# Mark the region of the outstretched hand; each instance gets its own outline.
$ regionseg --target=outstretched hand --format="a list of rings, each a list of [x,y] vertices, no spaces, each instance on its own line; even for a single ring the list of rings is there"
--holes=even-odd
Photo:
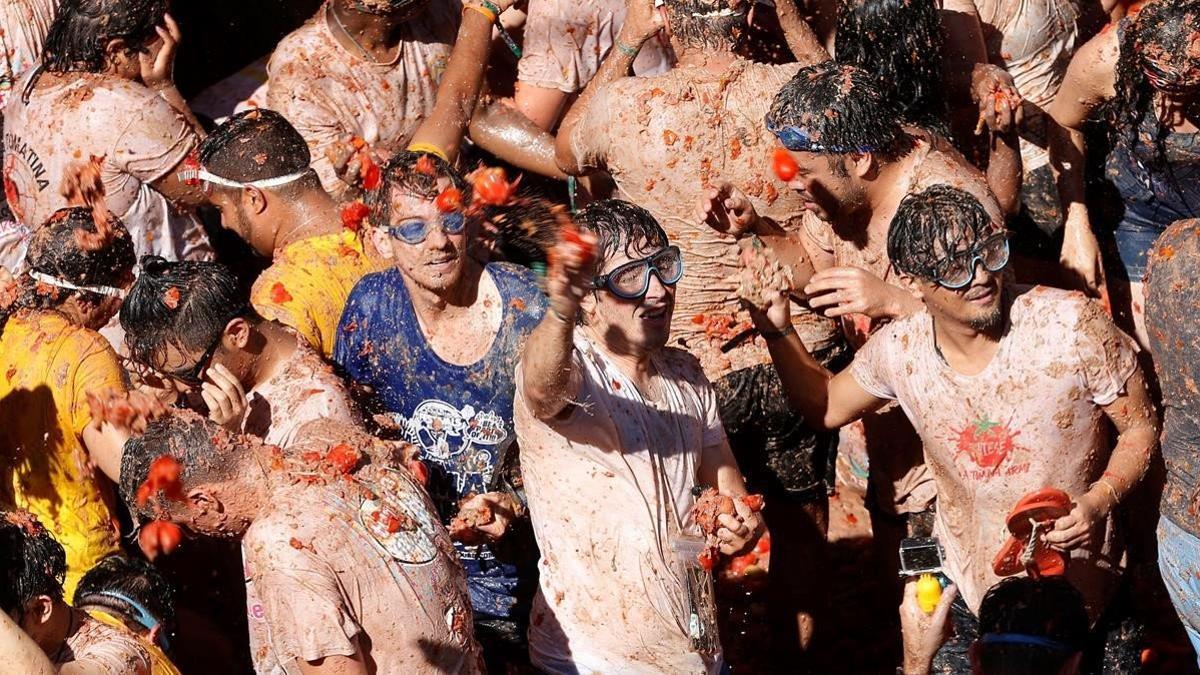
[[[155,30],[161,39],[161,43],[157,49],[144,52],[139,54],[139,61],[142,81],[148,87],[155,90],[160,90],[174,87],[173,73],[175,57],[182,35],[178,25],[170,14],[166,13],[163,17],[164,26],[156,26]]]
[[[663,13],[655,5],[655,0],[626,0],[626,17],[621,29],[621,34],[637,41],[637,45],[628,45],[635,47],[659,32],[666,24]]]
[[[738,295],[748,310],[757,328],[773,331],[783,330],[790,325],[791,317],[790,296],[791,270],[779,262],[772,251],[755,240],[755,244],[743,249]]]
[[[907,675],[924,675],[930,672],[932,661],[939,648],[949,637],[951,628],[950,617],[951,606],[957,594],[957,588],[953,583],[944,589],[937,605],[931,614],[927,614],[920,608],[917,598],[917,579],[911,579],[905,584],[903,600],[900,609],[904,658],[903,672]]]
[[[729,235],[735,238],[740,238],[754,231],[760,217],[746,195],[728,182],[721,182],[715,186],[707,189],[697,201],[694,213],[695,220],[707,225],[718,232]]]

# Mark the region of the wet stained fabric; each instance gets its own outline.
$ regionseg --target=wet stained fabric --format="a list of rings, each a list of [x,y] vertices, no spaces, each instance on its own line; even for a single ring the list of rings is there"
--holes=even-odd
[[[152,670],[153,661],[149,653],[136,637],[126,630],[97,620],[85,612],[70,608],[76,630],[66,638],[63,648],[55,656],[54,665],[59,667],[70,666],[84,672],[105,675],[156,675],[159,671]]]
[[[174,171],[200,140],[185,118],[153,90],[137,82],[103,74],[69,73],[62,76],[43,74],[27,103],[14,96],[5,109],[4,145],[5,149],[4,183],[7,202],[16,219],[35,229],[55,211],[68,205],[61,191],[64,176],[72,165],[101,157],[101,175],[108,208],[122,220],[131,233],[137,255],[153,254],[172,260],[208,257],[212,251],[201,224],[193,216],[176,214],[165,197],[150,185]],[[22,91],[29,79],[27,74],[16,85]]]
[[[50,311],[19,313],[9,318],[0,337],[0,451],[5,460],[0,463],[0,505],[6,509],[21,508],[35,515],[65,549],[67,568],[64,597],[70,600],[81,577],[103,557],[119,551],[119,537],[112,510],[113,486],[92,464],[81,435],[91,420],[85,393],[109,388],[124,392],[123,372],[111,346],[97,332],[70,324],[63,315]]]
[[[40,56],[44,40],[57,13],[57,2],[53,0],[10,0],[0,4],[0,114],[5,109],[8,99],[12,96],[16,83],[24,72],[34,65]]]
[[[595,75],[604,59],[612,49],[625,17],[626,7],[620,0],[531,0],[523,32],[522,57],[518,64],[518,79],[523,83],[570,93],[580,92]],[[643,44],[633,64],[634,75],[656,75],[667,71],[675,60],[669,45],[653,38]]]
[[[159,646],[145,638],[134,633],[118,618],[104,611],[97,609],[88,609],[87,614],[94,620],[102,624],[127,633],[137,641],[139,646],[144,650],[150,662],[149,675],[180,675],[180,672]]]
[[[1013,298],[1008,327],[991,362],[977,375],[964,375],[950,368],[937,350],[930,313],[921,312],[891,324],[873,337],[859,353],[849,371],[861,387],[875,397],[898,401],[923,441],[926,461],[937,484],[938,504],[934,532],[945,549],[947,574],[957,582],[968,607],[976,612],[986,590],[999,580],[990,564],[1009,536],[1004,520],[1015,504],[1028,493],[1047,487],[1059,488],[1073,497],[1085,493],[1105,469],[1112,449],[1102,408],[1122,395],[1126,381],[1136,369],[1136,345],[1119,330],[1097,304],[1080,294],[1037,286]],[[1083,593],[1091,617],[1102,613],[1123,570],[1121,542],[1111,517],[1091,546],[1072,551],[1066,577]]]
[[[1150,271],[1147,279],[1145,316],[1148,336],[1162,393],[1164,410],[1161,449],[1168,474],[1160,505],[1162,516],[1195,537],[1200,537],[1200,503],[1196,500],[1200,490],[1200,347],[1200,328],[1194,320],[1200,295],[1197,285],[1197,264],[1200,259],[1200,220],[1187,220],[1175,224],[1166,230],[1150,252]]]
[[[518,388],[515,414],[531,516],[541,552],[539,586],[530,623],[530,651],[533,664],[548,673],[717,673],[721,667],[721,656],[703,657],[690,649],[686,593],[670,539],[691,525],[692,491],[705,453],[727,442],[717,411],[716,395],[692,355],[669,347],[652,355],[657,396],[648,398],[593,342],[576,330],[573,355],[574,403],[568,411],[549,421],[536,418]]]
[[[300,674],[298,660],[315,661],[333,655],[350,655],[366,647],[379,673],[478,673],[479,656],[471,625],[471,614],[464,578],[446,530],[438,524],[429,499],[408,473],[368,464],[349,481],[335,480],[327,486],[296,485],[273,490],[271,514],[254,522],[241,542],[246,572],[250,640],[256,672],[261,675]]]
[[[273,263],[255,281],[251,294],[251,304],[265,318],[275,320],[296,330],[309,344],[326,358],[332,357],[337,325],[351,291],[362,277],[385,267],[386,261],[374,258],[366,253],[361,238],[353,232],[346,231],[313,237],[291,243],[276,253]]]
[[[352,292],[339,326],[334,360],[354,383],[372,388],[375,401],[401,431],[404,439],[416,446],[430,469],[429,491],[445,524],[458,512],[458,502],[467,495],[492,491],[493,475],[502,459],[501,452],[513,436],[514,370],[524,341],[543,316],[547,304],[530,270],[506,263],[491,263],[485,269],[499,294],[502,311],[499,330],[486,354],[474,364],[462,366],[445,362],[431,349],[421,329],[401,273],[395,268],[366,276]],[[467,573],[473,607],[478,616],[518,618],[520,574],[516,566],[498,558],[491,545],[471,546],[455,543]]]
[[[326,16],[325,5],[309,21],[279,42],[268,64],[266,106],[284,115],[310,145],[313,166],[326,190],[338,195],[345,189],[325,154],[326,148],[352,135],[389,154],[403,149],[422,121],[432,113],[438,87],[461,21],[462,3],[458,0],[431,0],[416,17],[403,23],[398,29],[400,42],[395,58],[386,64],[365,61],[362,52],[352,52],[342,47],[332,33],[341,29]]]

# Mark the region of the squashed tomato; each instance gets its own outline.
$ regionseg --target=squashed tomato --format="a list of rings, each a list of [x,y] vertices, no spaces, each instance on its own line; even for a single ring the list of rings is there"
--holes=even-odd
[[[776,176],[783,182],[789,182],[797,175],[799,168],[797,164],[785,148],[777,147],[774,152],[772,164],[773,170]]]
[[[461,191],[454,187],[448,187],[437,195],[435,202],[437,209],[442,213],[449,213],[461,210],[463,203],[463,196]]]

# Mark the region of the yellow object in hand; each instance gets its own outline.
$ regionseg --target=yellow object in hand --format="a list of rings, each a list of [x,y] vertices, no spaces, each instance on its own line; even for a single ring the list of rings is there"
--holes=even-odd
[[[916,591],[917,602],[921,610],[927,614],[932,614],[941,598],[942,590],[941,585],[933,575],[929,574],[922,574],[917,582]]]

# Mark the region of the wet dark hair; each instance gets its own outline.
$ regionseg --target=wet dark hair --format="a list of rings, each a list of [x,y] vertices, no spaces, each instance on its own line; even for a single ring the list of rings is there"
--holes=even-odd
[[[28,602],[39,596],[47,596],[55,600],[62,600],[66,569],[65,550],[34,516],[24,511],[0,511],[0,611],[11,614],[16,610],[19,616]]]
[[[162,499],[149,501],[140,507],[137,502],[137,489],[146,481],[152,462],[161,456],[168,455],[178,460],[182,468],[181,479],[185,491],[195,486],[225,481],[238,475],[248,454],[247,446],[255,442],[252,437],[230,433],[218,424],[191,411],[179,409],[150,423],[143,435],[131,437],[124,446],[120,471],[119,492],[134,518],[144,521],[153,520],[157,515],[151,506],[156,504],[165,509],[182,509],[181,505]]]
[[[41,60],[22,95],[25,103],[42,72],[102,72],[106,66],[105,50],[109,41],[122,38],[131,48],[140,49],[157,35],[155,28],[161,25],[168,6],[167,0],[59,0],[58,14],[46,35]]]
[[[1106,106],[1105,115],[1109,123],[1109,139],[1113,144],[1124,143],[1131,150],[1136,146],[1143,122],[1151,107],[1154,91],[1143,69],[1145,45],[1152,45],[1163,53],[1186,57],[1191,40],[1193,29],[1188,20],[1200,14],[1200,0],[1174,0],[1146,3],[1136,16],[1127,20],[1120,33],[1119,54],[1116,68],[1115,95]],[[1167,127],[1160,119],[1153,141],[1156,149],[1153,167],[1162,170],[1168,167],[1165,142],[1170,131]]]
[[[887,245],[888,257],[897,270],[915,277],[933,280],[940,277],[948,257],[961,248],[963,242],[973,243],[983,240],[995,229],[991,218],[978,200],[968,192],[948,185],[933,185],[920,192],[910,194],[902,200],[890,224]]]
[[[377,227],[386,227],[390,225],[391,194],[395,189],[416,196],[432,200],[439,194],[438,179],[446,178],[463,193],[463,204],[470,203],[470,185],[462,175],[451,165],[437,156],[421,152],[403,151],[393,156],[381,171],[381,182],[377,189],[366,191],[364,202],[369,209],[370,224]],[[432,168],[432,173],[420,171],[421,164]]]
[[[845,148],[870,148],[872,153],[891,160],[911,150],[913,140],[902,128],[902,117],[895,102],[883,89],[873,75],[861,69],[830,60],[803,68],[776,94],[766,118],[769,125],[776,127],[795,127],[803,130],[816,141],[825,146]]]
[[[836,36],[836,58],[839,63],[855,66],[876,76],[883,91],[893,97],[906,123],[947,135],[946,121],[947,107],[943,96],[942,57],[943,38],[938,11],[932,0],[840,0]],[[897,87],[891,83],[904,83]]]
[[[623,251],[627,256],[634,257],[637,249],[647,247],[655,249],[669,245],[668,237],[658,222],[646,209],[626,201],[615,199],[606,199],[593,202],[577,213],[574,219],[578,225],[596,234],[599,241],[597,246],[598,258],[597,269],[602,269],[608,260],[618,251]]]
[[[176,625],[173,588],[158,569],[146,561],[114,554],[102,559],[86,573],[78,584],[73,602],[75,606],[92,605],[114,611],[132,619],[138,614],[123,600],[103,593],[116,592],[137,602],[157,620],[168,634],[173,633]]]
[[[248,297],[231,270],[221,263],[202,261],[169,262],[159,256],[143,256],[141,263],[141,272],[125,298],[119,316],[131,357],[138,362],[157,368],[169,345],[188,353],[205,351],[217,340],[230,320],[240,317],[256,323],[260,318],[250,305]]]
[[[80,245],[76,232],[97,234],[93,209],[84,207],[71,207],[58,210],[40,227],[33,232],[26,257],[27,271],[16,278],[16,297],[12,305],[0,311],[0,325],[14,312],[23,309],[52,309],[61,305],[72,296],[77,296],[83,301],[99,303],[104,297],[96,293],[41,285],[29,275],[30,271],[52,276],[79,286],[119,286],[126,282],[136,260],[132,240],[124,225],[110,215],[112,223],[112,235],[97,250],[90,250]]]
[[[238,113],[212,131],[198,147],[199,161],[209,172],[232,181],[247,182],[276,178],[308,170],[311,162],[311,152],[303,137],[281,114],[272,110],[261,108]],[[310,189],[319,189],[320,184],[315,172],[284,187],[301,186]]]
[[[979,609],[980,639],[976,647],[983,673],[990,675],[1024,675],[1028,673],[1056,673],[1076,653],[1083,649],[1088,636],[1089,622],[1082,596],[1064,577],[1034,579],[1023,577],[1010,577],[999,582],[985,594]],[[1007,636],[1018,636],[1051,641],[1046,645],[1017,643]]]
[[[672,38],[684,46],[714,49],[731,47],[738,35],[746,26],[746,4],[742,3],[735,9],[731,9],[729,0],[666,0],[667,17]]]

